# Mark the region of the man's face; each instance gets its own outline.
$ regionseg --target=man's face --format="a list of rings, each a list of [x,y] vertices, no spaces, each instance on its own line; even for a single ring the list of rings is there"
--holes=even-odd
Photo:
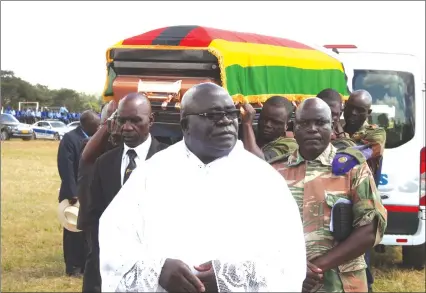
[[[296,140],[299,146],[300,152],[303,154],[313,153],[319,155],[326,149],[330,142],[332,133],[332,125],[329,117],[324,109],[306,106],[296,117],[294,131]]]
[[[259,117],[258,128],[259,137],[266,143],[270,142],[280,137],[280,136],[284,136],[287,128],[287,124],[288,116],[286,109],[283,107],[274,107],[267,105],[265,105],[262,110]]]
[[[186,143],[190,149],[194,151],[198,155],[207,157],[218,158],[227,155],[233,148],[237,140],[238,132],[238,120],[239,110],[237,110],[230,96],[225,93],[221,95],[217,94],[211,96],[207,96],[199,101],[198,104],[193,106],[191,112],[186,113],[181,122],[185,138]]]
[[[134,101],[129,101],[119,105],[118,110],[117,122],[118,132],[121,133],[121,138],[124,143],[129,147],[134,148],[144,142],[148,136],[151,127],[153,122],[153,116],[150,112],[148,106],[143,104],[138,106]]]
[[[368,116],[371,112],[368,105],[367,106],[359,96],[356,96],[351,98],[346,102],[344,110],[345,127],[348,131],[352,131],[354,132],[360,129],[363,124],[367,120]]]

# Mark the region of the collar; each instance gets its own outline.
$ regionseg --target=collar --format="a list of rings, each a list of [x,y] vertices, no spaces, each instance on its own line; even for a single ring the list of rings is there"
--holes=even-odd
[[[208,167],[211,165],[229,158],[234,158],[240,154],[245,151],[245,150],[241,141],[239,140],[238,139],[234,147],[228,155],[217,159],[208,164],[204,164],[197,156],[190,151],[186,144],[184,139],[182,139],[182,141],[183,149],[185,153],[187,158],[195,164],[201,167],[201,166]]]
[[[313,161],[319,162],[323,165],[327,166],[331,166],[332,162],[337,150],[334,146],[330,143],[326,149],[325,149],[321,155],[320,155],[315,159]],[[301,155],[297,149],[293,154],[289,156],[288,161],[288,165],[291,166],[295,166],[300,164],[306,160],[301,156]]]
[[[151,145],[152,139],[150,134],[148,134],[148,136],[146,140],[135,148],[131,148],[124,143],[123,157],[123,161],[126,158],[127,152],[129,149],[133,149],[136,153],[137,154],[137,158],[144,160],[145,160],[148,153],[149,149]]]
[[[85,131],[80,127],[81,132],[82,132],[85,137],[85,138],[89,138],[89,137]]]

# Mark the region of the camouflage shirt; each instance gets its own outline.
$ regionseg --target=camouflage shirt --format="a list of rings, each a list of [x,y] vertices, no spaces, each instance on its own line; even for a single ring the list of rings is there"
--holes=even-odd
[[[346,132],[344,137],[335,139],[331,142],[335,147],[339,149],[343,149],[346,147],[365,145],[369,146],[372,152],[370,157],[367,162],[369,166],[376,178],[376,180],[378,179],[376,173],[379,169],[380,161],[384,151],[386,139],[386,131],[382,128],[374,124],[369,125],[367,121],[365,121],[362,127],[350,137]]]
[[[382,128],[374,124],[369,124],[365,121],[361,128],[350,137],[346,132],[342,138],[337,138],[333,139],[332,144],[337,147],[337,144],[344,143],[348,146],[359,145],[368,145],[373,149],[373,153],[371,158],[376,158],[380,157],[383,153],[385,147],[386,137],[386,131]],[[349,140],[353,143],[348,142]]]
[[[340,197],[351,201],[353,205],[353,227],[357,228],[369,224],[376,218],[378,223],[376,234],[375,245],[379,244],[386,228],[387,214],[386,210],[383,206],[371,172],[366,163],[358,165],[345,175],[339,176],[332,175],[331,164],[336,153],[336,148],[330,144],[326,150],[316,159],[312,161],[305,161],[297,150],[285,160],[271,164],[285,179],[299,207],[299,211],[304,225],[307,259],[311,261],[331,250],[336,243],[330,230],[331,210],[333,206]],[[367,283],[365,270],[366,266],[363,255],[353,260],[343,264],[337,268],[324,272],[324,284],[319,292],[367,292]]]
[[[298,147],[296,140],[293,138],[284,137],[282,136],[273,141],[268,143],[264,145],[261,149],[264,155],[266,161],[270,161],[270,160],[279,156],[288,155],[289,155],[299,148]]]

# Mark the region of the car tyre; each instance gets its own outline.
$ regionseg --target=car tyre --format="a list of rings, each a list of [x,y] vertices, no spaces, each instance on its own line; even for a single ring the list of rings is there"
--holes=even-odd
[[[37,139],[36,134],[37,133],[33,132],[33,139],[36,140]]]
[[[425,244],[421,244],[423,245],[409,246],[402,246],[402,251],[403,263],[402,263],[404,267],[413,268],[419,270],[423,270],[425,266],[425,255],[426,257],[425,248]]]
[[[0,136],[1,140],[4,141],[8,140],[10,139],[9,132],[8,134],[7,129],[6,131],[5,129],[1,131]]]
[[[54,136],[54,140],[59,141],[60,139],[60,137],[59,133],[55,133]]]

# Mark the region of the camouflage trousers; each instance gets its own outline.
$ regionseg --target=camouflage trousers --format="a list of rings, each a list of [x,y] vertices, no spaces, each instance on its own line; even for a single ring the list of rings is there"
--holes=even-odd
[[[324,273],[324,285],[316,292],[320,293],[324,292],[328,293],[335,292],[343,293],[352,292],[368,292],[367,278],[365,269],[349,272],[339,272],[334,269]]]

